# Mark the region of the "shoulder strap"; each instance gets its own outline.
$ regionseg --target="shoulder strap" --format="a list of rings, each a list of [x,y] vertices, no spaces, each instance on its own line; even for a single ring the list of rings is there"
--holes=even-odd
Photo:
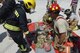
[[[64,16],[58,16],[56,20],[62,19],[66,20],[62,17]]]

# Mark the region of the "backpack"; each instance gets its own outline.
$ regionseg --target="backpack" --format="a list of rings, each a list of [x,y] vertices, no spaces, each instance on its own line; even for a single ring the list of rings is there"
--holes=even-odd
[[[0,24],[4,23],[8,16],[10,15],[14,8],[16,4],[15,0],[5,0],[3,3],[3,5],[0,9]]]

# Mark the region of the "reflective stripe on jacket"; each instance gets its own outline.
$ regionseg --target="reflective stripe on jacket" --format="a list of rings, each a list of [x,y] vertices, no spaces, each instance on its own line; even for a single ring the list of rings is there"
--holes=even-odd
[[[3,25],[4,27],[5,28],[12,31],[20,31],[20,28],[16,26],[14,26],[6,23]]]
[[[5,21],[4,25],[6,29],[13,31],[20,31],[20,30],[24,32],[28,31],[28,27],[27,24],[28,24],[25,11],[22,5],[18,4],[16,4],[14,11],[10,13],[10,14]]]

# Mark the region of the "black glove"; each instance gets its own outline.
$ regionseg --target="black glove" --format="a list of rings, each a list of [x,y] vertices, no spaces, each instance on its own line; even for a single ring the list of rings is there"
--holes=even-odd
[[[27,38],[31,41],[29,42],[35,41],[35,35],[33,33],[29,32],[30,33],[26,34],[26,38]]]
[[[25,35],[30,38],[31,37],[33,36],[31,32],[30,32],[27,34]]]

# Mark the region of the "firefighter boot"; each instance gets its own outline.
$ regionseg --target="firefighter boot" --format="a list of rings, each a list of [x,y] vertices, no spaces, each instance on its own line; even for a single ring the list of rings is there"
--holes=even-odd
[[[19,46],[21,53],[29,53],[31,50],[31,48],[26,48],[25,46],[21,45]]]

